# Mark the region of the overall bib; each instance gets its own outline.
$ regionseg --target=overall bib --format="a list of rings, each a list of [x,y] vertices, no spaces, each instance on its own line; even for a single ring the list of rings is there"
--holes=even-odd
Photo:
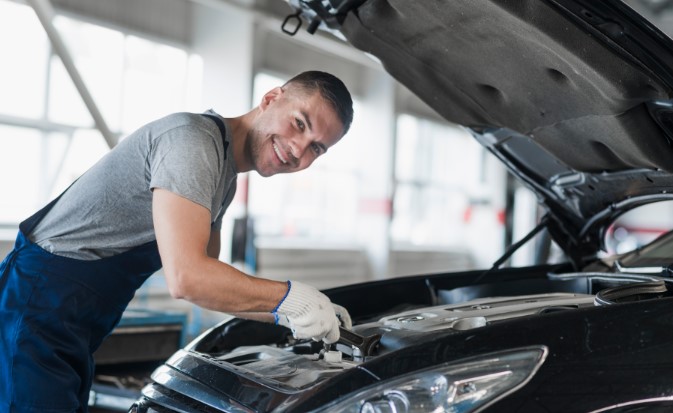
[[[162,266],[155,240],[117,255],[96,260],[79,260],[55,255],[48,252],[29,240],[28,235],[59,199],[59,197],[21,224],[14,248],[0,265],[0,412],[22,413],[86,412],[94,365],[92,355],[104,339],[118,323],[127,305],[143,282]]]

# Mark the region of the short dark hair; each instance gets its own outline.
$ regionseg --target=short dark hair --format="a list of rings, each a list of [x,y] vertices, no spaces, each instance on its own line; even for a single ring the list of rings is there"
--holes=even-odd
[[[286,82],[283,87],[291,84],[302,90],[310,92],[318,91],[325,100],[330,103],[343,125],[344,136],[349,129],[353,119],[353,104],[351,96],[348,90],[342,81],[333,75],[320,71],[305,71],[295,76]]]

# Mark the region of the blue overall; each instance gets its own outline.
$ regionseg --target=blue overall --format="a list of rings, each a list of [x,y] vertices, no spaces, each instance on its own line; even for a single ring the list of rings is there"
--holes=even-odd
[[[162,266],[155,240],[117,255],[96,260],[79,260],[51,254],[28,239],[29,234],[59,199],[58,198],[21,224],[14,248],[0,265],[0,412],[27,413],[86,412],[94,365],[92,355],[104,339],[118,323],[124,310],[136,291],[148,277]]]

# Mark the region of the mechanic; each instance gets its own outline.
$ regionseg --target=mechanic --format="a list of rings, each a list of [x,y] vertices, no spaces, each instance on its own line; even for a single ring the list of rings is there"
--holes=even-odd
[[[342,138],[349,128],[353,117],[352,99],[345,85],[331,74],[308,70],[266,93],[257,107],[240,117],[224,118],[210,110],[203,114],[177,113],[149,123],[127,137],[42,210],[21,223],[15,246],[0,266],[0,412],[86,412],[94,365],[92,355],[118,322],[135,292],[151,274],[163,267],[170,294],[205,308],[290,327],[296,338],[337,342],[340,322],[350,327],[349,313],[314,288],[296,281],[281,282],[250,276],[219,260],[221,220],[235,193],[237,174],[253,170],[264,176],[303,170]]]

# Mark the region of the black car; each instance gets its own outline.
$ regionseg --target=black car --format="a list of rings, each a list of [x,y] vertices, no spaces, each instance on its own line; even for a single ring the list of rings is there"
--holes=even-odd
[[[325,290],[329,298],[350,310],[355,326],[335,345],[295,340],[284,327],[231,318],[202,335],[158,368],[131,412],[383,412],[592,412],[673,412],[673,301],[670,293],[673,258],[673,234],[669,233],[630,253],[606,258],[604,241],[611,224],[626,211],[649,203],[673,199],[673,41],[625,2],[615,0],[292,0],[311,30],[336,31],[354,46],[378,58],[389,73],[450,122],[463,125],[525,185],[537,194],[543,214],[538,226],[490,269],[399,278]],[[547,233],[563,253],[563,261],[522,268],[501,268],[509,253],[538,233]]]

